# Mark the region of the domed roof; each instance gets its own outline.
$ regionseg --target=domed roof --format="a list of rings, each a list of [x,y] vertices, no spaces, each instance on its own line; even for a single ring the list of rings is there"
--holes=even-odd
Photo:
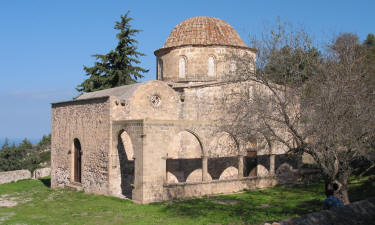
[[[236,46],[247,47],[241,38],[231,25],[220,19],[212,17],[204,17],[201,16],[189,18],[185,20],[179,24],[173,29],[163,47],[164,48],[180,46],[187,45],[223,45]]]

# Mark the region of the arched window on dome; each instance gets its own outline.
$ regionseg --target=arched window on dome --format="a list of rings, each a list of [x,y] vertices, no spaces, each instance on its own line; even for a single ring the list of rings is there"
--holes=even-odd
[[[232,60],[231,62],[230,69],[231,73],[235,73],[237,69],[236,61]]]
[[[186,78],[186,58],[183,56],[181,56],[179,60],[179,78]]]
[[[211,55],[208,59],[208,76],[214,76],[215,74],[215,58],[212,56]]]

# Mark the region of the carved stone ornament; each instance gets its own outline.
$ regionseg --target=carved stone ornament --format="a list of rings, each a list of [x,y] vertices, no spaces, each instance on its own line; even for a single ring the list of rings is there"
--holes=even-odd
[[[156,95],[152,95],[154,96],[151,96],[150,101],[151,99],[151,103],[153,107],[159,107],[161,104],[161,100],[160,96]]]

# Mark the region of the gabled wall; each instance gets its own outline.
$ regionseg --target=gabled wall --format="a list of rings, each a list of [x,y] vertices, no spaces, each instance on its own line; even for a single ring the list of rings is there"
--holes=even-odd
[[[107,194],[108,190],[108,179],[110,128],[110,118],[108,97],[102,97],[93,99],[56,103],[52,104],[52,123],[51,164],[51,184],[52,188],[58,187],[62,187],[69,184],[73,181],[73,143],[74,139],[78,139],[80,143],[82,152],[82,186],[85,191],[94,193]]]

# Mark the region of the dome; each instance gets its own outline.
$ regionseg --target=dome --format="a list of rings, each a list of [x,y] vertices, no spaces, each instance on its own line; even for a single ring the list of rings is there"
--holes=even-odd
[[[193,17],[185,20],[179,24],[173,29],[163,47],[165,48],[188,45],[223,45],[234,46],[247,47],[241,38],[231,25],[220,19],[212,17]]]

